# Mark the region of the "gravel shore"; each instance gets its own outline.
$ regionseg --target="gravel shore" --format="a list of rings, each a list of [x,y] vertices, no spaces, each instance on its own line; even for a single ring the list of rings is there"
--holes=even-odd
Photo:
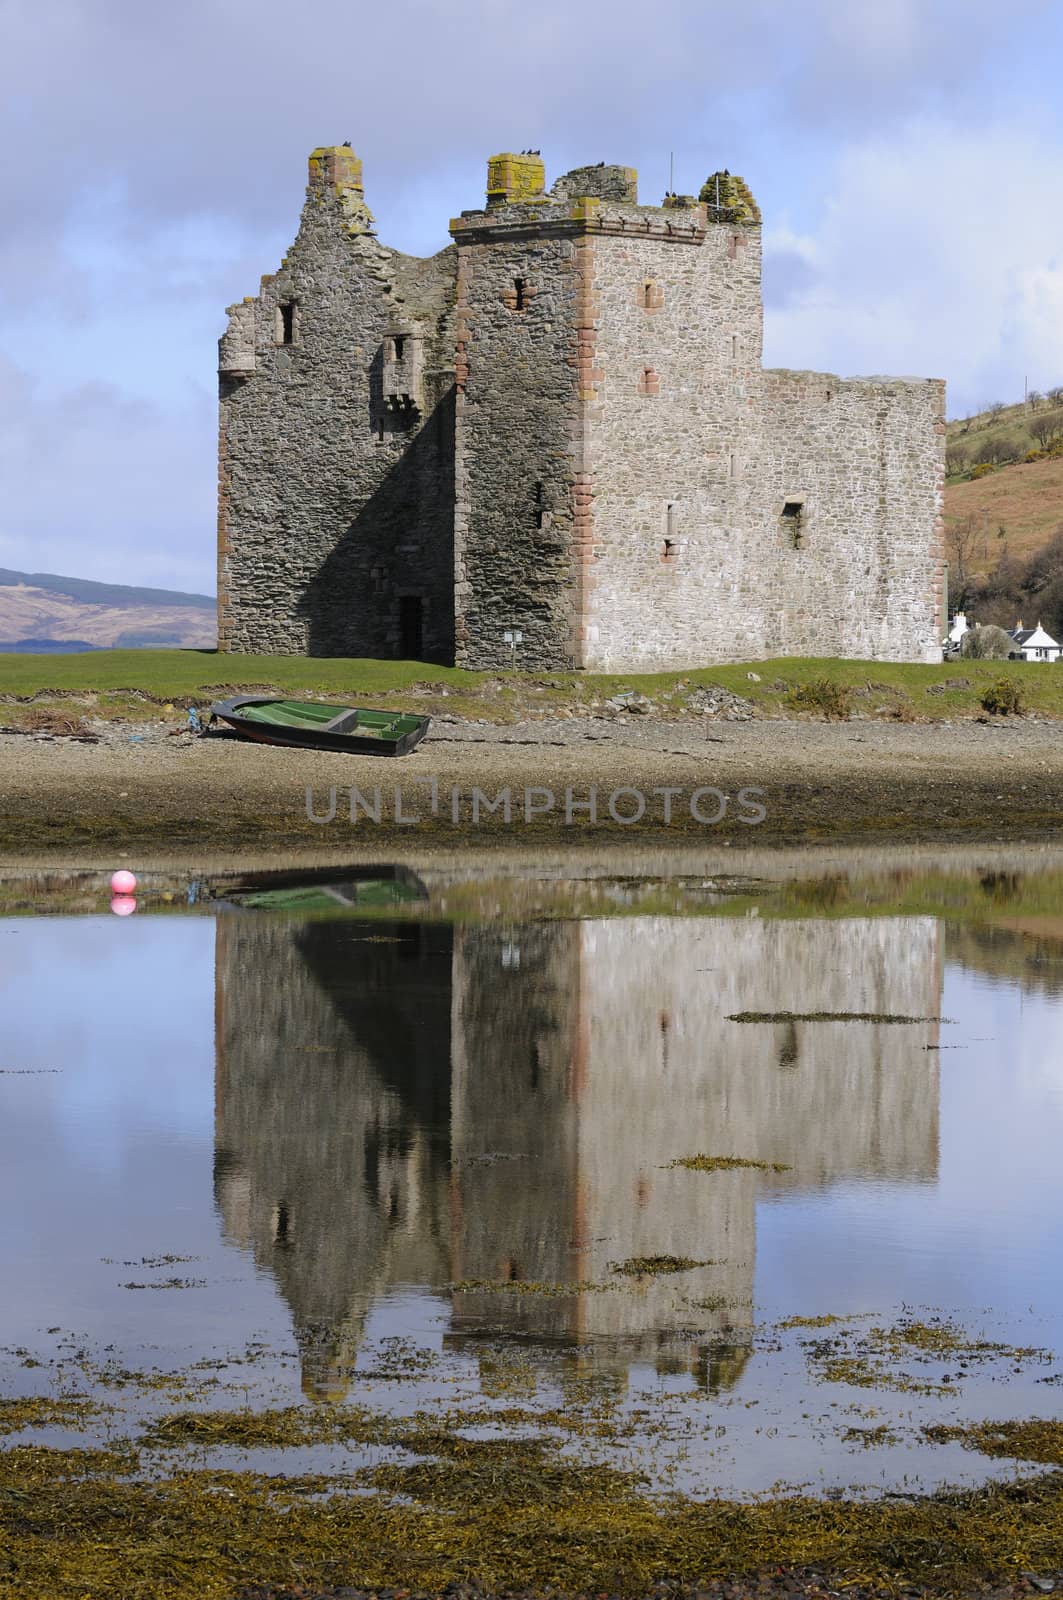
[[[614,845],[683,843],[788,844],[885,841],[1040,842],[1056,837],[1063,812],[1063,723],[1031,718],[908,724],[856,719],[839,723],[716,716],[675,721],[648,716],[568,717],[512,724],[436,719],[424,744],[401,760],[277,748],[214,735],[197,739],[172,721],[89,723],[89,741],[44,734],[0,733],[0,849],[9,855],[59,846],[143,846],[230,850],[335,850],[347,843],[435,843],[452,849],[500,842]],[[352,785],[370,802],[380,788],[380,821],[348,819]],[[470,796],[475,787],[491,800],[508,788],[512,815],[480,805],[474,824]],[[307,791],[316,815],[326,816],[333,787],[338,794],[336,817],[327,823],[307,817]],[[712,794],[690,803],[698,788],[728,796],[725,812]],[[620,821],[608,808],[614,794],[616,811],[628,817],[646,805],[634,822]],[[738,801],[747,788],[762,791],[754,800]],[[590,788],[597,788],[594,818],[588,807]]]

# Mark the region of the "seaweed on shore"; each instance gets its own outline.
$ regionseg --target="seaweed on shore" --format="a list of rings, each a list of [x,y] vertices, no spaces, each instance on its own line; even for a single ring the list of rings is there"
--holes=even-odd
[[[0,1452],[0,1586],[6,1596],[77,1600],[109,1594],[139,1600],[231,1600],[236,1593],[397,1588],[437,1594],[451,1583],[495,1593],[648,1595],[665,1575],[678,1590],[768,1569],[811,1568],[843,1585],[890,1593],[915,1587],[934,1597],[968,1594],[990,1582],[1015,1581],[1023,1571],[1052,1572],[1063,1568],[1063,1472],[968,1491],[872,1501],[786,1496],[742,1502],[647,1495],[637,1475],[601,1465],[582,1464],[540,1441],[457,1440],[443,1433],[430,1459],[382,1465],[350,1475],[289,1478],[179,1467],[155,1480],[130,1475],[132,1457],[116,1452],[14,1450]]]

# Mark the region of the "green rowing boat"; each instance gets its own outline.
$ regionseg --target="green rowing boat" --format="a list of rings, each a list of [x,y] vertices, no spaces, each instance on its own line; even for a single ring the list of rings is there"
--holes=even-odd
[[[215,703],[210,709],[210,721],[221,720],[244,738],[279,745],[385,755],[406,755],[424,738],[431,720],[427,717],[407,713],[338,706],[321,702],[288,700],[265,696],[242,696]]]

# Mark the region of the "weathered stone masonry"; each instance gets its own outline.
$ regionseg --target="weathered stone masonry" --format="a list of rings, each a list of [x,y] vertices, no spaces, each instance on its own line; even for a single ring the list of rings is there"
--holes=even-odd
[[[623,167],[580,168],[547,188],[538,155],[500,155],[489,162],[487,205],[452,221],[453,246],[422,262],[378,243],[350,148],[314,151],[300,233],[283,265],[255,298],[234,306],[220,347],[219,614],[223,649],[417,657],[485,667],[652,669],[785,654],[934,659],[941,633],[944,384],[920,379],[858,379],[762,369],[761,216],[742,179],[713,173],[698,197],[668,196],[660,208],[638,205],[635,172]]]

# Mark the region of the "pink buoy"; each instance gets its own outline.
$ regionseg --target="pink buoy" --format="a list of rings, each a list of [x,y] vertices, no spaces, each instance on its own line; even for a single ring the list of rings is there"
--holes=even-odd
[[[129,915],[137,910],[137,902],[135,897],[131,895],[116,894],[111,898],[110,909],[115,915],[124,917]]]
[[[113,873],[110,882],[111,889],[117,895],[127,895],[133,893],[137,886],[137,880],[133,872],[126,869],[119,869]]]

